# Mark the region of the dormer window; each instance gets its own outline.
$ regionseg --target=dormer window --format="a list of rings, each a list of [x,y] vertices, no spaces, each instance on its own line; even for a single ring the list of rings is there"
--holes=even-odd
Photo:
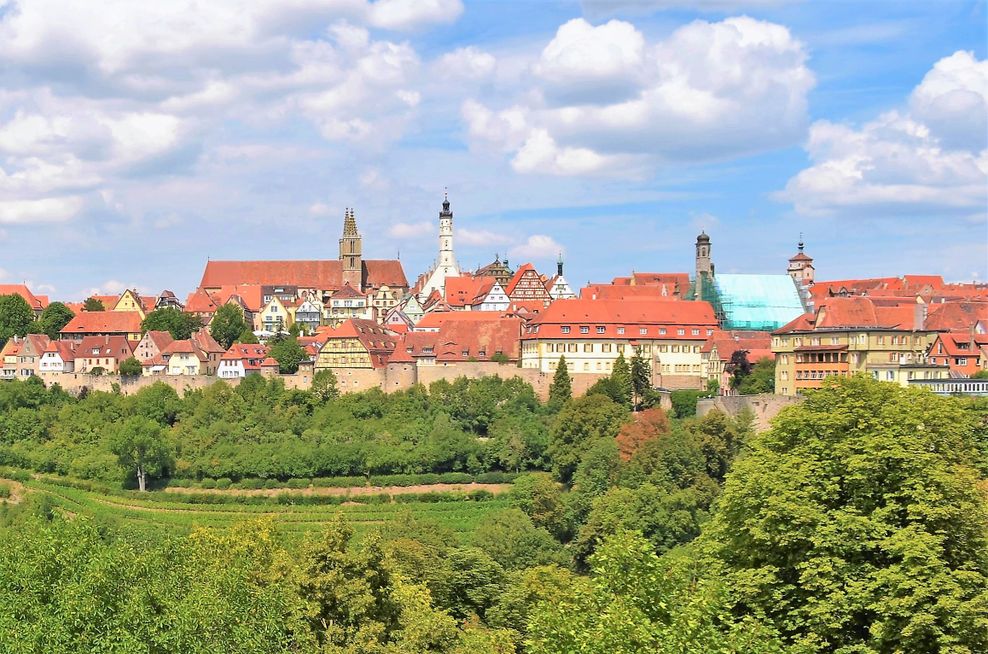
[[[583,334],[588,334],[589,332],[589,326],[583,325],[585,326],[580,326],[580,333]]]
[[[561,332],[564,334],[569,334],[571,330],[570,326],[564,324],[561,328]]]
[[[596,328],[596,332],[599,334],[604,334],[605,332],[605,326],[597,326]]]

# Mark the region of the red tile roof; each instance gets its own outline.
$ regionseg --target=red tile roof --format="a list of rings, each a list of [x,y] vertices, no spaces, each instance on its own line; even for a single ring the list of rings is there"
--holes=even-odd
[[[262,362],[268,358],[269,348],[263,345],[255,344],[243,344],[235,343],[225,352],[221,358],[222,361],[241,361],[245,371],[259,370]]]
[[[189,313],[204,314],[210,314],[215,312],[218,307],[213,297],[202,288],[198,288],[188,296],[185,305],[185,311]]]
[[[966,331],[973,327],[978,321],[988,322],[988,302],[946,302],[928,305],[926,323],[926,329],[938,331]]]
[[[434,330],[440,328],[442,324],[455,321],[486,321],[504,316],[504,312],[494,311],[447,311],[445,312],[431,312],[424,315],[415,326],[415,331]]]
[[[75,357],[75,351],[76,341],[60,341],[50,341],[46,347],[45,352],[57,353],[59,355],[63,362],[74,361]]]
[[[520,339],[523,322],[520,318],[510,317],[500,317],[491,320],[479,321],[454,321],[443,324],[438,333],[436,344],[436,358],[438,362],[454,362],[474,359],[478,361],[488,361],[498,352],[503,353],[512,361],[518,361],[520,353]]]
[[[37,296],[32,293],[25,284],[0,284],[0,295],[19,295],[26,301],[33,311],[40,312],[48,305],[46,296]]]
[[[506,294],[510,296],[514,291],[518,284],[528,271],[532,271],[538,274],[534,267],[531,263],[527,263],[520,266],[515,272],[505,289]]]
[[[150,340],[160,352],[160,351],[174,340],[170,333],[170,332],[162,330],[152,330],[145,333],[144,337]]]
[[[592,284],[580,290],[580,299],[619,300],[636,300],[640,299],[655,300],[666,300],[673,301],[681,299],[674,287],[666,284],[648,285],[622,285]]]
[[[716,347],[718,359],[722,361],[729,361],[736,351],[743,350],[748,353],[747,358],[752,363],[765,358],[774,359],[775,356],[771,349],[771,336],[770,332],[746,331],[724,331],[718,330],[707,340],[700,352],[709,353]]]
[[[64,336],[75,334],[120,334],[141,333],[141,315],[135,311],[108,311],[80,312],[59,332]]]
[[[532,320],[523,338],[625,339],[632,340],[640,338],[686,339],[693,340],[707,338],[707,330],[718,326],[712,307],[708,302],[692,301],[668,302],[597,300],[573,299],[553,302],[541,315]],[[684,328],[684,335],[677,334],[678,328]],[[693,327],[700,331],[699,336],[692,333]],[[618,334],[619,329],[625,329],[625,334]],[[586,333],[580,333],[583,327],[587,328]],[[641,329],[645,329],[647,333],[641,335]]]
[[[334,299],[357,299],[366,297],[365,294],[355,289],[348,283],[344,283],[342,288],[334,293],[332,297]]]
[[[87,336],[81,340],[75,350],[76,358],[112,358],[118,361],[124,360],[133,355],[133,344],[122,336]]]
[[[496,282],[495,277],[483,276],[472,276],[467,275],[458,277],[450,277],[445,280],[445,300],[452,307],[458,307],[473,306],[481,303],[490,292]]]
[[[243,284],[270,285],[288,285],[323,290],[337,290],[343,286],[342,265],[339,260],[291,260],[287,261],[208,261],[199,286],[207,288],[217,288],[221,286]],[[364,275],[368,286],[376,288],[384,285],[407,288],[408,284],[400,260],[363,260]]]

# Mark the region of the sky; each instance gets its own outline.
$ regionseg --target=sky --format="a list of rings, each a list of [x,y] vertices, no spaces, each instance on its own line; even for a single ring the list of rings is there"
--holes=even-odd
[[[0,283],[26,282],[37,292],[68,300],[127,289],[193,291],[208,259],[335,259],[345,208],[355,209],[366,258],[400,258],[411,281],[436,258],[438,215],[445,188],[453,207],[457,260],[470,270],[501,256],[550,273],[561,252],[568,280],[576,287],[636,271],[691,271],[698,230],[709,233],[718,272],[782,273],[802,234],[820,279],[924,273],[959,281],[988,279],[988,15],[985,1],[627,0],[568,2],[493,0],[224,0],[148,3],[129,0],[0,0]]]

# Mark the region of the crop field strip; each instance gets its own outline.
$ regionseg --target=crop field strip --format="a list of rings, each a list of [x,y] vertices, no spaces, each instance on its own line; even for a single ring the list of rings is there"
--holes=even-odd
[[[259,518],[271,518],[281,531],[302,533],[316,531],[341,513],[358,534],[396,519],[410,516],[434,522],[462,535],[472,530],[488,513],[507,507],[507,500],[495,498],[480,501],[462,500],[439,502],[316,504],[248,504],[234,503],[197,504],[156,498],[152,500],[96,492],[35,480],[27,483],[31,491],[46,493],[58,507],[73,514],[107,518],[152,528],[163,528],[184,531],[197,527],[226,528],[243,521]]]

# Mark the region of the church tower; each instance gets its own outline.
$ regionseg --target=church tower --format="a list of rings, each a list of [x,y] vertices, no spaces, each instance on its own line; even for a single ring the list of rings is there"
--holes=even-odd
[[[362,240],[357,228],[353,209],[346,209],[345,213],[343,233],[342,237],[339,241],[339,254],[342,270],[342,283],[350,285],[353,289],[362,292]]]
[[[695,298],[698,300],[702,299],[703,293],[703,286],[706,284],[712,284],[712,278],[714,274],[714,265],[711,259],[711,246],[710,237],[701,230],[701,234],[697,237],[696,242],[695,273]]]
[[[453,216],[448,198],[448,194],[444,193],[444,199],[439,216],[439,256],[437,262],[437,268],[443,271],[444,276],[455,276],[459,275],[459,270],[455,260],[453,249]]]
[[[798,245],[798,253],[789,259],[787,271],[788,273],[798,285],[812,285],[814,281],[814,275],[815,269],[813,265],[813,259],[804,253],[804,244],[801,233]]]
[[[439,251],[438,256],[430,271],[426,275],[426,280],[419,293],[419,299],[423,302],[430,296],[433,291],[437,291],[441,296],[445,297],[445,282],[448,277],[457,277],[462,274],[455,258],[453,246],[453,216],[447,194],[444,194],[444,198],[439,216]]]

